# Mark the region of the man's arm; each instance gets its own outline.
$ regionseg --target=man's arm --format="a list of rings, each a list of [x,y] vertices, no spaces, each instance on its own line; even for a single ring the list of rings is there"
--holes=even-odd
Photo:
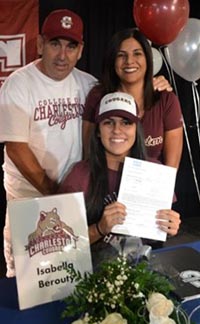
[[[44,195],[55,193],[57,188],[57,183],[49,178],[46,173],[44,169],[42,169],[38,161],[33,153],[29,147],[27,143],[17,142],[6,142],[6,151],[9,157],[18,169],[23,176],[40,192]]]
[[[162,91],[165,90],[169,92],[171,92],[173,89],[169,82],[164,76],[160,75],[161,76],[157,76],[153,78],[153,84],[154,90]]]

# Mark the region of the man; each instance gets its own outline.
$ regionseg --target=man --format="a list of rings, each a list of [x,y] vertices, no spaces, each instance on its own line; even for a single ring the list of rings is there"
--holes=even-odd
[[[0,96],[0,141],[5,142],[4,183],[8,200],[25,197],[36,197],[55,193],[59,182],[70,167],[82,158],[82,117],[86,95],[97,79],[92,76],[75,68],[77,61],[81,58],[83,47],[83,23],[80,17],[73,12],[65,9],[51,12],[44,22],[41,32],[37,40],[38,54],[42,57],[12,73],[7,79],[1,89]],[[4,249],[7,266],[7,277],[15,276],[8,215],[6,215],[6,224],[4,230]]]

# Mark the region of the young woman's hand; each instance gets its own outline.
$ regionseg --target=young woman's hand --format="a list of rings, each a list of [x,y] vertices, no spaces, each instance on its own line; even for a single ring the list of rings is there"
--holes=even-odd
[[[156,216],[157,220],[156,222],[160,229],[173,236],[176,235],[179,229],[181,221],[180,218],[180,214],[175,211],[168,209],[165,209],[157,211],[157,215]]]
[[[103,233],[106,235],[111,232],[113,226],[119,224],[123,224],[124,221],[126,216],[126,206],[121,203],[117,201],[115,202],[110,204],[106,206],[103,212],[103,214],[99,222],[98,221],[98,225],[102,233]]]

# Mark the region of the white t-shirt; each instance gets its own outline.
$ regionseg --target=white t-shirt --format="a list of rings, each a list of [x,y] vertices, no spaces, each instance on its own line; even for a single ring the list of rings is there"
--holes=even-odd
[[[37,69],[34,62],[33,62],[16,71],[9,76],[1,88],[0,97],[0,141],[22,142],[26,142],[35,155],[41,166],[50,178],[59,182],[72,164],[80,160],[82,156],[82,116],[86,95],[97,79],[87,73],[74,68],[68,77],[60,81],[53,80],[42,73]],[[26,180],[8,157],[5,149],[5,160],[4,164],[5,184],[6,190],[8,194],[15,198],[40,196],[41,194]]]

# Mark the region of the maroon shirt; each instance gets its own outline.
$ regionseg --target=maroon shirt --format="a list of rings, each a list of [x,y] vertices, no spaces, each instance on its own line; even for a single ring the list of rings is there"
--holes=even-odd
[[[66,193],[83,192],[85,196],[86,196],[88,192],[90,176],[89,165],[87,161],[81,161],[77,163],[76,163],[69,174],[66,177],[62,182],[59,188],[59,193]],[[108,195],[110,194],[114,199],[113,193],[118,193],[119,186],[121,178],[121,167],[120,170],[116,171],[114,170],[108,169],[108,178],[109,190]]]
[[[102,261],[109,259],[116,258],[119,254],[121,247],[122,241],[126,242],[127,236],[114,234],[110,234],[107,236],[99,240],[91,245],[91,254],[94,271],[98,268]],[[86,195],[88,191],[89,183],[90,178],[89,165],[87,161],[80,161],[73,167],[71,171],[64,180],[61,185],[58,192],[61,193],[82,192]],[[119,186],[121,178],[121,167],[120,170],[116,171],[108,169],[109,191],[108,196],[105,197],[106,201],[108,198],[108,204],[110,199],[114,198],[113,192],[118,193]],[[88,218],[88,224],[90,222]],[[131,240],[131,237],[128,238]],[[89,214],[87,217],[89,218]]]
[[[178,128],[182,126],[182,116],[180,104],[178,99],[176,95],[172,92],[164,91],[160,93],[160,99],[156,103],[150,110],[146,111],[141,121],[143,128],[145,141],[145,145],[147,150],[148,157],[158,161],[162,162],[162,154],[164,139],[164,132]],[[83,119],[94,123],[95,118],[95,114],[97,113],[100,101],[102,96],[101,92],[97,88],[93,88],[90,92],[87,98],[85,108],[83,115]]]
[[[89,165],[87,161],[81,161],[76,163],[69,174],[66,177],[61,184],[58,193],[66,193],[83,192],[85,196],[88,192],[90,176]],[[122,241],[129,237],[129,241],[132,238],[128,236],[113,234],[111,234],[102,239],[96,242],[91,245],[91,253],[94,270],[104,260],[116,257],[119,252],[118,246],[120,246],[120,241]],[[120,170],[116,171],[108,169],[109,191],[108,196],[105,197],[107,200],[109,195],[111,198],[114,197],[113,192],[118,193],[122,172],[122,164]],[[142,240],[144,244],[149,244],[153,247],[157,248],[162,246],[162,242],[159,242],[151,240]],[[88,224],[90,221],[88,218]],[[86,217],[89,218],[89,215]]]

